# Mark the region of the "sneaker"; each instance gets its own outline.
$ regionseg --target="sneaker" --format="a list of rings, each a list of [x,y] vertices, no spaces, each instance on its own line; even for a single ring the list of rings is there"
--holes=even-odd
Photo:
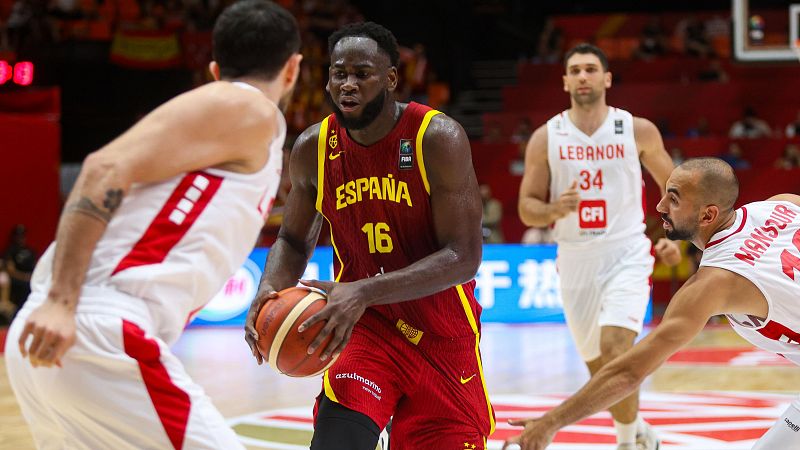
[[[660,446],[660,440],[651,426],[648,423],[641,421],[641,427],[636,437],[637,450],[659,450]]]
[[[376,450],[389,450],[389,445],[391,426],[391,419],[385,429],[380,433],[378,443]]]

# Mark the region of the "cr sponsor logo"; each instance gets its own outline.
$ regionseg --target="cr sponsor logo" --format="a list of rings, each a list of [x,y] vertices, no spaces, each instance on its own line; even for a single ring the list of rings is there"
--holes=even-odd
[[[605,228],[607,224],[606,204],[605,200],[582,200],[579,204],[578,208],[579,220],[579,224],[580,228],[587,228],[591,229],[598,228]]]

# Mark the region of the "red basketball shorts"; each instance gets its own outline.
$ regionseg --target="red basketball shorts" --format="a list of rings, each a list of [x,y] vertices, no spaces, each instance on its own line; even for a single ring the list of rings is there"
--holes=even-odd
[[[384,428],[392,416],[391,444],[392,450],[444,450],[485,449],[486,439],[494,429],[494,412],[489,402],[482,370],[477,336],[453,339],[436,336],[426,332],[415,344],[384,318],[368,312],[354,328],[350,342],[335,364],[323,376],[323,395],[347,408],[363,413],[372,419],[380,428]]]

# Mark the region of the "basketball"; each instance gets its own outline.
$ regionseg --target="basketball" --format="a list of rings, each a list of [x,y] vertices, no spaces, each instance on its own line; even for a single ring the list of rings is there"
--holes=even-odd
[[[320,355],[330,341],[330,335],[313,354],[309,355],[306,350],[325,325],[325,321],[318,322],[300,334],[297,330],[301,324],[324,307],[327,299],[324,294],[306,287],[293,287],[278,292],[278,298],[266,302],[260,310],[255,324],[259,337],[257,344],[260,353],[270,366],[282,374],[294,377],[308,377],[320,374],[333,364],[336,358],[331,358],[325,361],[320,360]]]

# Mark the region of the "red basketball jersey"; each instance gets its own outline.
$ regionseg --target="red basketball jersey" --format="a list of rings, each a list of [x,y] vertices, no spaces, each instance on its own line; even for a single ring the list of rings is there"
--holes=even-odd
[[[334,260],[335,280],[345,282],[376,276],[403,268],[439,250],[433,224],[428,183],[423,155],[423,137],[432,117],[440,113],[426,106],[412,102],[408,105],[393,129],[381,140],[369,146],[363,146],[353,141],[333,114],[322,121],[318,144],[318,190],[316,207],[329,223],[335,252]],[[428,333],[446,337],[462,337],[477,334],[480,329],[479,320],[481,309],[474,296],[474,280],[464,284],[451,287],[427,297],[395,304],[374,306],[374,310],[394,324],[415,345]]]

